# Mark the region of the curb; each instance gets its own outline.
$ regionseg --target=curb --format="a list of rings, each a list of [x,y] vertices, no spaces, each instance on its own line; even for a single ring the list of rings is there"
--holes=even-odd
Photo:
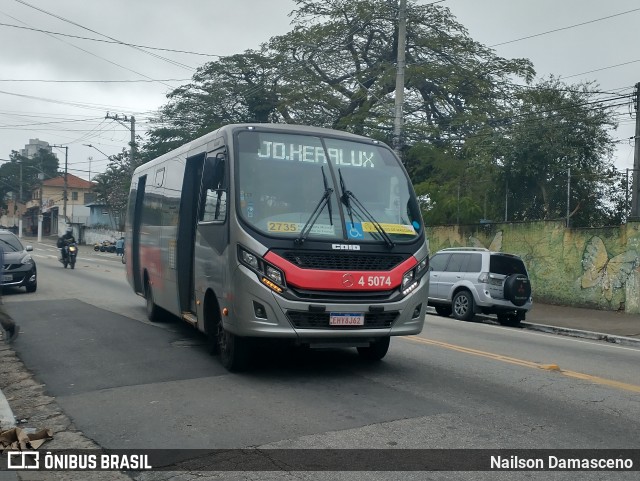
[[[3,431],[14,428],[16,425],[15,421],[15,417],[12,411],[6,398],[0,389],[0,431]]]
[[[582,330],[562,327],[552,326],[527,322],[523,321],[520,325],[524,328],[532,330],[585,339],[603,341],[620,345],[636,347],[640,347],[640,339],[603,333]]]

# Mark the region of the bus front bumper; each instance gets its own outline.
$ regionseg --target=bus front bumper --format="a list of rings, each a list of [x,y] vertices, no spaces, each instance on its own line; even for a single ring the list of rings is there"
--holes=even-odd
[[[283,338],[295,340],[300,344],[321,342],[325,340],[332,344],[343,342],[352,346],[362,342],[367,342],[380,337],[419,334],[423,328],[429,288],[428,275],[422,278],[418,287],[399,301],[385,303],[359,302],[344,302],[336,303],[301,301],[294,301],[283,298],[261,283],[253,272],[240,265],[235,272],[233,284],[241,294],[234,296],[233,306],[224,322],[225,328],[236,335],[250,337]],[[365,325],[356,327],[330,326],[329,320],[332,314],[345,313],[365,316]]]

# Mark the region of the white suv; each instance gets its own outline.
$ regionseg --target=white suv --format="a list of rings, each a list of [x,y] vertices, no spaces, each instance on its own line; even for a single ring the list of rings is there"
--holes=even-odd
[[[531,287],[527,271],[522,259],[515,255],[492,251],[482,248],[465,247],[467,248],[448,248],[439,251],[430,258],[430,286],[428,304],[435,307],[437,314],[444,316],[452,315],[457,319],[470,321],[476,313],[496,314],[499,322],[504,325],[517,326],[525,317],[526,313],[532,307]]]

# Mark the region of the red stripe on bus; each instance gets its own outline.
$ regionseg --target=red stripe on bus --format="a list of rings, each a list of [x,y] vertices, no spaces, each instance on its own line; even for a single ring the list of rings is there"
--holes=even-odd
[[[403,274],[418,264],[413,255],[390,271],[359,271],[335,270],[303,269],[272,252],[268,252],[263,258],[283,271],[285,275],[287,284],[298,288],[312,290],[343,291],[386,291],[398,287],[401,283]]]

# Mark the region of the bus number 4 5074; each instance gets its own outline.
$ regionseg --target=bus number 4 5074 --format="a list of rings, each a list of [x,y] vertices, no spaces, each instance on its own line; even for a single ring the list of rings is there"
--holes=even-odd
[[[378,287],[382,287],[386,286],[391,287],[392,284],[390,276],[360,276],[360,277],[357,283],[361,286]]]

